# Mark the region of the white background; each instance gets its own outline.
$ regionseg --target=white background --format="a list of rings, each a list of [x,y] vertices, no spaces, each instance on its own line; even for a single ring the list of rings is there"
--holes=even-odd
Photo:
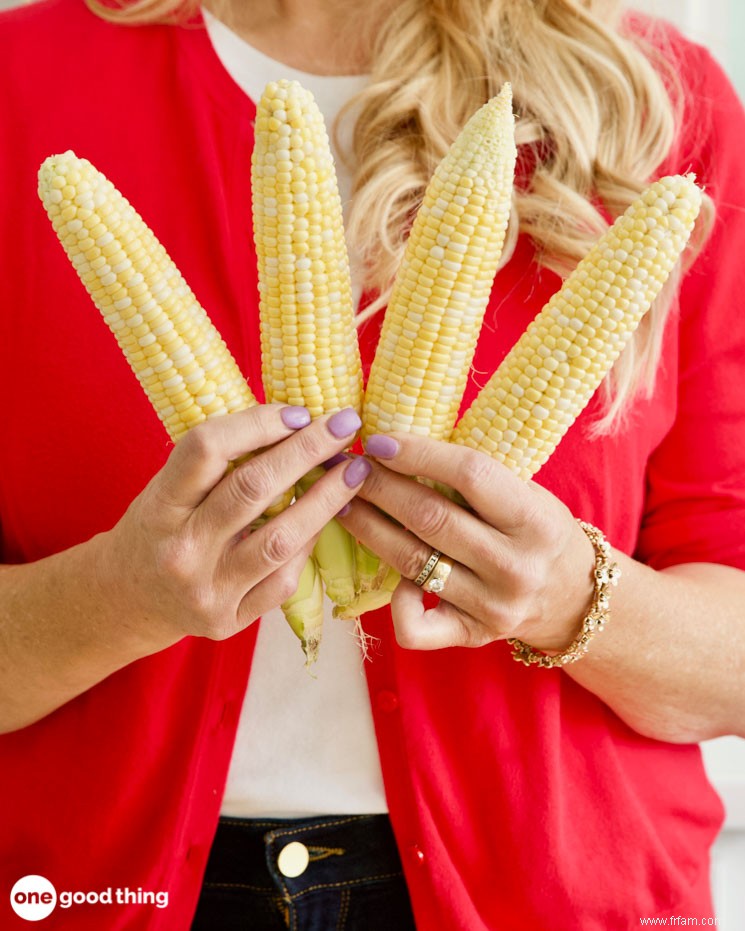
[[[727,824],[714,850],[713,879],[720,931],[745,931],[745,741],[735,738],[722,738],[705,745],[704,750],[710,776],[720,792],[727,808]],[[685,32],[698,41],[709,46],[729,73],[741,95],[745,99],[745,57],[741,52],[745,39],[745,0],[636,0],[628,5],[663,16],[673,21]],[[17,0],[0,0],[0,8],[16,5]]]

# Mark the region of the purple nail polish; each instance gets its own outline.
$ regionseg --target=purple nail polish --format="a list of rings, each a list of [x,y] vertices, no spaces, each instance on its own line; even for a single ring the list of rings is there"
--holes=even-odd
[[[338,453],[322,463],[322,467],[327,470],[329,470],[340,463],[348,460],[350,457],[343,453]]]
[[[371,463],[363,457],[357,457],[351,461],[344,471],[343,478],[346,485],[351,488],[357,487],[366,479],[371,470]]]
[[[344,438],[353,435],[361,426],[361,421],[356,411],[352,408],[346,408],[334,414],[327,422],[327,426],[331,434],[338,439]]]
[[[399,451],[401,445],[393,438],[383,434],[375,434],[367,438],[365,445],[365,451],[376,458],[387,459],[393,458]]]
[[[347,503],[337,512],[336,517],[343,517],[347,515],[351,510],[351,503]]]
[[[298,429],[307,426],[311,421],[311,417],[309,411],[304,406],[286,406],[280,412],[280,416],[285,426],[291,429]]]

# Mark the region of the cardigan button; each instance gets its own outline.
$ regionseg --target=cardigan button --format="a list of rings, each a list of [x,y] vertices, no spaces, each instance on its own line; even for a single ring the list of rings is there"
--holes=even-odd
[[[418,866],[423,866],[425,861],[425,854],[421,847],[417,844],[411,844],[409,847],[409,852],[414,862]]]
[[[400,701],[398,696],[394,691],[388,690],[380,690],[376,696],[376,706],[381,712],[390,713],[394,711],[399,707]]]

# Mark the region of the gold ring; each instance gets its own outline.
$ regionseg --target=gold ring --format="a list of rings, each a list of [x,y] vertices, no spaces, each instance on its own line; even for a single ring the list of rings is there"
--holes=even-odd
[[[446,556],[441,556],[438,560],[422,587],[423,590],[430,593],[440,594],[443,590],[451,573],[454,564]]]
[[[418,575],[414,580],[414,584],[420,587],[424,586],[424,584],[429,578],[441,557],[441,552],[434,549]]]

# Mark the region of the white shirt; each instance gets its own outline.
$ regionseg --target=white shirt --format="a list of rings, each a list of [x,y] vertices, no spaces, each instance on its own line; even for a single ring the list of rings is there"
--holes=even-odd
[[[318,660],[310,674],[305,668],[301,648],[278,608],[261,619],[249,684],[237,732],[221,813],[233,817],[297,817],[320,814],[378,813],[387,811],[378,751],[360,647],[352,624],[332,619],[330,602],[325,598],[324,630]],[[253,101],[258,101],[267,82],[282,78],[296,80],[312,92],[329,128],[344,104],[367,83],[367,76],[321,76],[300,72],[265,56],[205,11],[204,16],[211,42],[228,73]],[[352,177],[334,150],[342,204],[348,204]],[[347,145],[352,133],[352,114],[339,127],[340,144]]]

